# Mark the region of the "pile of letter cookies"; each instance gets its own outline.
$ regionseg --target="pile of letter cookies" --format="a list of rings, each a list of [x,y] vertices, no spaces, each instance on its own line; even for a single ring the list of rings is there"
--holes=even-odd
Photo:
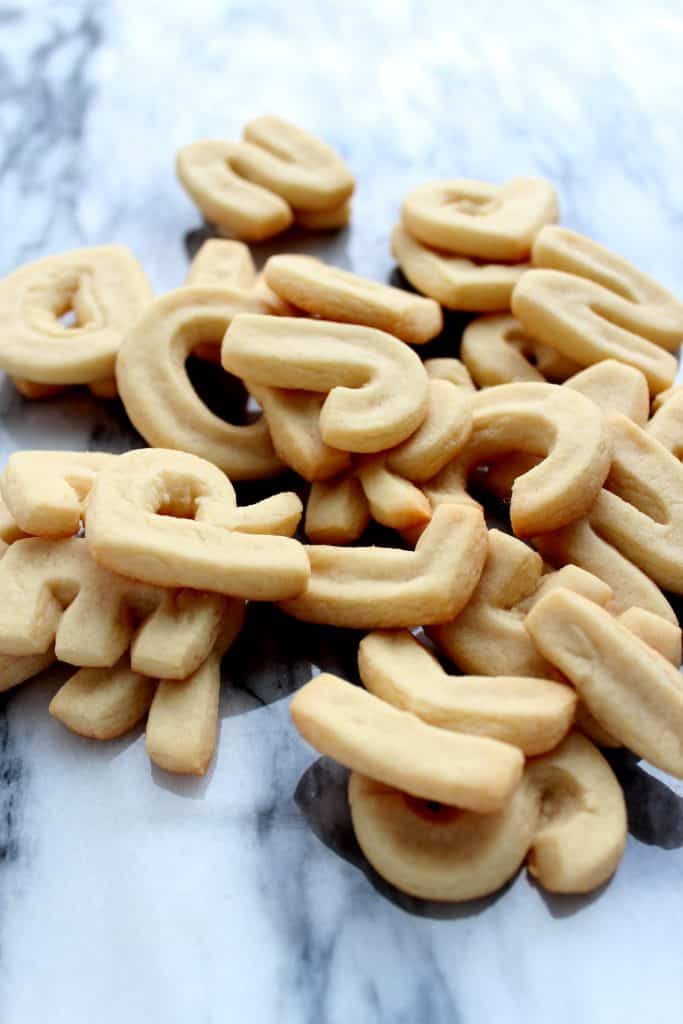
[[[683,331],[683,305],[648,276],[591,240],[554,225],[558,204],[552,185],[535,179],[515,179],[502,187],[464,180],[433,183],[409,192],[391,244],[402,271],[422,295],[373,282],[306,256],[273,255],[259,276],[243,241],[212,239],[199,252],[182,287],[155,299],[134,257],[122,246],[87,249],[39,260],[0,280],[0,365],[34,398],[79,383],[102,395],[118,392],[130,419],[150,447],[121,455],[63,452],[17,452],[0,477],[3,556],[0,562],[0,688],[8,689],[58,660],[75,668],[50,705],[51,713],[82,736],[117,737],[146,718],[146,743],[152,761],[171,771],[205,773],[216,743],[221,656],[242,628],[245,601],[268,601],[300,620],[367,631],[357,654],[363,688],[326,673],[313,678],[292,700],[295,726],[316,749],[350,768],[349,799],[357,840],[372,866],[397,888],[420,897],[458,901],[494,892],[525,863],[543,888],[582,893],[608,880],[623,853],[627,819],[620,785],[598,747],[626,747],[660,770],[683,779],[683,694],[680,628],[664,591],[683,595],[683,389],[672,388]],[[249,124],[242,143],[201,142],[182,150],[178,163],[182,181],[207,217],[242,239],[266,238],[293,221],[319,229],[346,221],[353,179],[341,160],[325,144],[272,117]],[[236,376],[263,414],[239,426],[214,414],[195,391],[185,367],[191,353],[205,361],[208,374]],[[443,331],[441,306],[480,313],[464,330],[459,358],[420,359],[419,348]],[[290,491],[239,508],[231,481],[273,478],[288,468],[304,479],[305,505]],[[474,492],[508,502],[512,535],[488,527]],[[372,520],[394,532],[389,547],[356,545]]]

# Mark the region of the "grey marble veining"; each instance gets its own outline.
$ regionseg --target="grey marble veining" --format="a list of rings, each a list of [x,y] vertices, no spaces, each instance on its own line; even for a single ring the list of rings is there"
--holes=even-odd
[[[357,635],[291,623],[269,608],[254,608],[244,634],[226,660],[219,750],[206,780],[176,779],[150,767],[141,732],[99,747],[70,734],[47,715],[47,703],[64,675],[55,670],[0,699],[0,1019],[4,1024],[186,1021],[309,1024],[464,1024],[677,1019],[683,997],[679,928],[683,895],[683,787],[619,753],[612,758],[628,798],[630,833],[623,864],[611,884],[587,898],[548,897],[521,874],[502,894],[454,909],[402,897],[376,877],[361,856],[350,829],[343,770],[311,753],[288,723],[288,696],[319,667],[354,678]],[[262,3],[9,0],[0,12],[0,274],[28,259],[77,245],[116,241],[131,245],[160,291],[177,286],[205,229],[173,175],[173,154],[180,144],[206,135],[237,137],[244,121],[263,111],[276,111],[323,135],[345,155],[360,182],[351,227],[332,237],[291,233],[255,249],[259,263],[272,251],[292,248],[323,253],[338,264],[386,280],[393,272],[387,241],[405,189],[429,178],[459,175],[501,180],[513,174],[544,173],[559,186],[563,221],[621,252],[682,295],[683,147],[679,108],[683,18],[677,2],[563,3],[330,2]],[[4,379],[0,384],[1,456],[22,447],[89,447],[117,452],[139,443],[120,407],[78,394],[45,403],[26,403]],[[459,321],[453,317],[440,345],[456,351]]]

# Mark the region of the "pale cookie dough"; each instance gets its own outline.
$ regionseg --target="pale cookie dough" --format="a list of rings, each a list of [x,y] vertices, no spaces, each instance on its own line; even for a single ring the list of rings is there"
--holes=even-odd
[[[234,165],[240,174],[283,197],[292,207],[301,212],[322,213],[337,211],[352,195],[355,185],[354,178],[345,163],[333,149],[321,140],[295,125],[279,117],[264,115],[247,122],[243,132],[246,145],[241,146]]]
[[[540,464],[515,479],[512,491],[510,514],[513,531],[522,537],[559,528],[588,512],[609,471],[611,451],[609,432],[597,407],[583,395],[563,386],[540,383],[515,383],[488,388],[476,394],[472,402],[473,428],[466,446],[443,470],[423,486],[432,506],[447,503],[473,503],[466,489],[468,476],[474,468],[506,454],[520,451],[544,457]]]
[[[679,460],[683,459],[683,387],[673,388],[666,402],[662,403],[654,412],[646,427],[647,434],[661,444]]]
[[[0,654],[27,656],[48,654],[54,642],[56,655],[60,660],[81,667],[111,667],[122,657],[135,637],[134,649],[140,651],[142,664],[153,642],[155,663],[162,675],[172,678],[181,664],[188,672],[202,662],[215,639],[217,622],[223,614],[220,597],[190,591],[182,598],[107,571],[93,561],[85,540],[78,538],[58,539],[29,538],[15,542],[0,561],[0,590],[5,598],[0,606]],[[136,672],[142,668],[133,651],[132,666]],[[164,635],[163,623],[168,623],[168,636]]]
[[[529,757],[555,748],[571,728],[577,703],[574,691],[569,687],[553,681],[530,677],[448,676],[432,654],[407,631],[370,633],[359,644],[358,663],[361,679],[368,690],[394,706],[412,713],[429,724],[456,731],[498,739],[518,747]]]
[[[132,423],[150,445],[189,452],[210,461],[234,479],[256,479],[272,476],[282,471],[283,465],[273,448],[267,423],[263,417],[243,427],[227,423],[206,406],[193,387],[186,370],[186,360],[198,344],[212,344],[218,353],[225,332],[235,316],[249,308],[252,312],[267,312],[267,306],[258,299],[250,297],[240,290],[195,285],[170,292],[155,301],[128,334],[120,350],[116,367],[117,381],[122,401]]]
[[[318,211],[294,210],[295,222],[305,229],[316,231],[329,231],[338,229],[347,225],[351,218],[352,204],[348,200],[338,206],[328,210]]]
[[[30,679],[51,666],[56,660],[54,648],[50,648],[43,654],[19,656],[0,654],[0,692],[4,692]]]
[[[579,595],[560,589],[538,601],[524,623],[534,643],[545,657],[567,676],[598,723],[639,756],[679,778],[683,778],[683,687],[679,670],[607,612]]]
[[[481,260],[518,261],[528,258],[534,238],[543,225],[556,221],[558,214],[557,194],[550,182],[539,178],[514,178],[502,186],[477,181],[461,179],[431,182],[412,189],[405,197],[402,209],[403,224],[409,233],[424,244]]]
[[[647,337],[673,352],[677,351],[683,339],[683,304],[654,279],[590,238],[556,225],[547,225],[536,236],[532,251],[532,262],[535,267],[559,270],[594,281],[618,295],[643,307],[643,313],[650,321]]]
[[[426,418],[416,432],[399,446],[381,455],[358,457],[352,471],[337,479],[312,484],[307,506],[305,530],[308,537],[316,543],[346,543],[358,539],[371,516],[378,523],[399,530],[426,524],[431,518],[431,504],[416,484],[430,478],[455,456],[467,441],[472,424],[470,392],[443,379],[429,378],[429,404]],[[352,484],[351,479],[358,480],[359,487]]]
[[[612,590],[612,597],[608,606],[613,613],[620,614],[633,607],[643,609],[673,624],[677,621],[675,613],[659,587],[636,565],[621,553],[596,530],[592,515],[585,517],[561,529],[530,538],[533,544],[547,562],[555,566],[561,566],[572,563],[603,580]]]
[[[577,590],[591,600],[604,605],[612,598],[610,588],[597,578],[573,566],[543,576],[543,559],[522,542],[497,530],[490,530],[488,536],[488,552],[480,580],[469,602],[453,620],[429,628],[427,632],[437,645],[465,674],[478,675],[556,678],[552,666],[537,652],[524,628],[524,618],[530,605],[551,588],[560,585]]]
[[[126,655],[112,668],[82,668],[58,690],[49,706],[50,714],[75,733],[87,738],[101,740],[113,740],[133,729],[146,715],[152,702],[157,682],[132,670],[128,659]]]
[[[375,547],[348,548],[315,544],[306,549],[311,564],[311,576],[307,588],[301,597],[280,603],[285,612],[305,621],[362,629],[406,627],[450,620],[466,605],[479,579],[486,555],[486,530],[481,511],[457,506],[437,508],[414,551]]]
[[[205,775],[215,749],[217,739],[221,677],[221,659],[241,631],[244,621],[244,602],[232,601],[226,611],[222,626],[214,647],[204,663],[189,678],[179,681],[161,681],[154,696],[147,721],[146,738],[146,749],[152,761],[161,768],[174,773]]]
[[[108,453],[55,451],[22,451],[10,455],[6,466],[0,477],[0,490],[7,509],[20,529],[26,534],[41,536],[70,536],[77,533],[84,517],[87,500],[95,477],[100,470],[113,462],[116,456]]]
[[[482,814],[416,800],[398,790],[353,771],[349,783],[349,799],[354,830],[361,849],[377,873],[401,891],[423,899],[459,902],[483,897],[499,889],[516,874],[526,858],[528,870],[546,890],[564,893],[585,893],[605,882],[615,872],[625,846],[627,823],[623,793],[611,769],[597,749],[585,738],[573,732],[555,751],[528,762],[521,783],[498,812]]]
[[[320,415],[327,396],[315,392],[271,387],[257,384],[250,380],[247,384],[249,392],[262,408],[264,417],[268,425],[273,446],[281,461],[309,481],[324,480],[351,468],[351,453],[334,448],[323,441],[320,428]]]
[[[423,365],[428,374],[432,378],[446,380],[458,387],[473,393],[476,389],[466,366],[459,359],[444,357],[435,357],[424,361]]]
[[[245,179],[236,171],[237,157],[245,144],[218,140],[203,140],[183,146],[177,153],[176,172],[181,183],[206,219],[223,231],[249,242],[259,242],[285,230],[293,223],[293,213],[288,203],[268,189]]]
[[[330,674],[320,674],[299,690],[290,704],[290,712],[297,730],[316,750],[363,774],[389,785],[395,785],[413,796],[459,806],[485,813],[499,809],[519,783],[523,767],[523,755],[517,748],[496,740],[457,733],[427,725],[414,715],[397,709],[360,688]]]
[[[15,376],[37,384],[58,385],[86,384],[109,379],[113,376],[116,356],[124,336],[152,299],[152,291],[142,268],[128,248],[113,245],[80,249],[47,257],[25,265],[0,280],[0,368]],[[64,327],[59,318],[70,309],[75,312],[74,327]]]
[[[477,385],[481,388],[522,381],[533,382],[547,381],[561,383],[580,369],[578,364],[528,336],[514,317],[507,315],[490,315],[475,318],[464,330],[461,342],[460,355]]]
[[[632,607],[619,615],[619,620],[629,631],[655,650],[675,667],[679,669],[682,659],[682,632],[679,625],[639,607]]]
[[[282,254],[270,257],[264,268],[264,280],[280,297],[314,317],[376,328],[412,344],[423,344],[438,335],[443,327],[442,312],[437,302],[388,285],[379,283],[305,255]]]
[[[287,536],[273,536],[284,519],[283,532],[293,532],[301,512],[301,501],[293,494],[278,495],[242,509],[237,509],[233,485],[215,466],[193,455],[160,449],[146,449],[125,453],[96,477],[89,501],[87,523],[87,543],[96,561],[113,571],[164,587],[188,587],[257,600],[274,600],[295,596],[305,589],[310,571],[304,546]]]
[[[642,306],[620,297],[595,282],[558,271],[533,269],[524,274],[515,288],[512,298],[512,312],[531,336],[584,366],[612,358],[641,370],[647,379],[651,393],[655,394],[671,386],[675,377],[677,366],[674,356],[660,347],[662,336],[655,330]]]
[[[223,341],[222,366],[244,380],[258,384],[327,393],[320,415],[320,431],[324,443],[347,451],[363,453],[382,451],[403,441],[418,428],[426,415],[428,403],[428,377],[417,355],[407,346],[390,335],[371,328],[322,321],[241,314],[232,321]]]
[[[520,277],[529,267],[529,263],[509,264],[478,261],[468,257],[431,248],[412,237],[401,223],[393,228],[391,243],[392,253],[405,277],[419,292],[435,300],[448,309],[477,312],[493,312],[509,310],[512,291]]]
[[[615,415],[609,419],[613,443],[613,459],[608,478],[590,513],[591,524],[597,532],[661,586],[676,593],[683,593],[683,464],[651,435],[624,417]]]
[[[0,558],[11,544],[15,541],[27,536],[19,527],[4,501],[0,491]]]

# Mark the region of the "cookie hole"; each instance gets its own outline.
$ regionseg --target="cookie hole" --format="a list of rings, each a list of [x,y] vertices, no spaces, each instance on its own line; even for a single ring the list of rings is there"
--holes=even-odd
[[[478,217],[492,214],[500,204],[499,199],[491,199],[483,197],[463,196],[455,196],[447,200],[445,205],[455,208],[458,212],[468,216]]]
[[[577,780],[572,776],[559,769],[552,771],[552,776],[546,780],[540,795],[540,825],[544,826],[552,824],[553,826],[566,821],[575,815],[581,806],[581,791]]]
[[[419,799],[408,794],[404,794],[404,799],[409,809],[417,816],[431,823],[445,824],[449,824],[456,820],[462,812],[459,808],[454,807],[442,804],[436,801]]]

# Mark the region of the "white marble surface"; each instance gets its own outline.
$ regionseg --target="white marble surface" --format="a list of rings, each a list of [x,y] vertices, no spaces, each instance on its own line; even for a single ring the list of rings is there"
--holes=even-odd
[[[40,678],[0,703],[0,1020],[5,1024],[130,1024],[244,1021],[250,1024],[424,1024],[676,1020],[683,1000],[680,936],[683,883],[683,786],[656,778],[632,760],[616,759],[629,801],[631,831],[623,864],[612,884],[589,899],[548,898],[521,875],[501,896],[453,910],[403,899],[377,881],[363,863],[350,833],[341,771],[312,755],[288,724],[287,696],[321,664],[352,674],[355,638],[296,626],[281,630],[268,610],[255,613],[247,637],[227,663],[219,751],[207,780],[177,781],[149,768],[141,734],[101,747],[71,736],[45,713],[56,680]],[[236,136],[245,119],[269,109],[326,136],[346,157],[360,180],[352,228],[331,241],[290,238],[277,243],[325,251],[340,264],[386,279],[392,270],[387,238],[405,188],[429,178],[459,175],[499,180],[519,172],[548,174],[559,187],[564,222],[619,250],[683,295],[680,97],[683,20],[679,3],[421,2],[406,0],[231,3],[207,0],[8,2],[0,10],[0,274],[27,259],[75,245],[116,240],[132,245],[161,291],[180,283],[200,221],[172,174],[175,147],[203,135]],[[20,447],[79,446],[122,450],[136,441],[120,410],[85,398],[30,405],[0,383],[1,455]]]

